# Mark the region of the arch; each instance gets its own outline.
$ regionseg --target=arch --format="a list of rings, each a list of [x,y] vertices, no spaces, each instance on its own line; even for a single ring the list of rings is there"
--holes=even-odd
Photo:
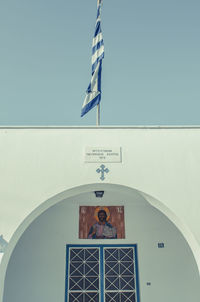
[[[51,207],[62,201],[70,198],[84,193],[88,193],[94,191],[106,190],[112,192],[119,192],[128,195],[136,197],[141,202],[148,203],[154,207],[167,217],[176,227],[181,233],[187,242],[193,254],[200,273],[200,248],[193,235],[184,223],[168,208],[161,202],[149,195],[143,192],[137,190],[133,188],[122,185],[117,184],[99,183],[94,183],[92,184],[84,185],[72,188],[58,194],[49,199],[44,202],[32,212],[28,215],[15,232],[9,244],[1,263],[0,270],[0,302],[4,301],[3,300],[3,296],[4,282],[6,274],[8,264],[13,251],[17,243],[22,235],[32,222],[44,212]]]

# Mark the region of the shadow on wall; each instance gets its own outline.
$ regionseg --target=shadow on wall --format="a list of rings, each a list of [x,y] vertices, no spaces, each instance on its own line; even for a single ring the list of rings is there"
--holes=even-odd
[[[162,295],[162,302],[178,302],[188,302],[192,296],[194,302],[200,301],[200,283],[197,266],[191,250],[187,242],[177,227],[162,213],[148,202],[144,195],[133,189],[117,185],[94,184],[77,188],[58,195],[46,202],[33,212],[21,226],[20,234],[16,240],[16,243],[11,251],[4,274],[5,281],[4,286],[4,296],[0,298],[0,302],[41,302],[45,301],[52,302],[65,300],[66,262],[66,244],[105,244],[105,240],[79,239],[79,222],[80,207],[90,207],[91,213],[100,203],[112,210],[112,207],[120,206],[124,207],[125,231],[125,238],[115,239],[106,239],[106,244],[138,244],[139,277],[141,301],[150,301],[159,302]],[[94,190],[103,189],[105,193],[101,200],[95,197]],[[163,242],[162,248],[158,248],[158,242]]]

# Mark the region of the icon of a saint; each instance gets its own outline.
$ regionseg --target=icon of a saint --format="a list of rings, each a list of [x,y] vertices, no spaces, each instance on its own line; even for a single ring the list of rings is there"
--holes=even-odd
[[[97,207],[95,210],[94,216],[97,221],[90,229],[88,235],[88,239],[116,239],[117,237],[117,231],[115,227],[114,227],[108,222],[110,218],[110,213],[108,208],[106,207]]]

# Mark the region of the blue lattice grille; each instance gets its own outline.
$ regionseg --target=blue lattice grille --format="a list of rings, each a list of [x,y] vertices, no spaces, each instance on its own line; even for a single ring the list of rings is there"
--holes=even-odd
[[[69,270],[68,289],[69,293],[68,297],[70,302],[74,301],[83,302],[99,302],[99,259],[100,254],[98,248],[71,248],[69,252]]]
[[[124,246],[93,245],[89,246],[80,246],[76,247],[70,246],[67,247],[67,265],[66,288],[66,302],[139,302],[138,286],[136,267],[136,253],[135,255],[136,247],[134,246]]]
[[[104,265],[105,269],[104,280],[105,301],[108,302],[114,301],[117,302],[126,301],[130,301],[135,302],[135,278],[134,261],[135,257],[134,256],[134,252],[133,248],[104,248]]]

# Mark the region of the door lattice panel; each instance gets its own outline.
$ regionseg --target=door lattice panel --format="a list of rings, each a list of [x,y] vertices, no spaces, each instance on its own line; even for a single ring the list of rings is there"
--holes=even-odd
[[[111,246],[105,245],[91,245],[89,246],[67,246],[67,265],[66,288],[66,302],[139,302],[138,284],[136,270],[136,246],[134,245],[126,246],[128,245],[115,245]]]
[[[70,253],[69,278],[69,301],[72,302],[78,301],[79,302],[99,302],[99,248],[74,248],[70,249]]]
[[[126,301],[130,301],[135,302],[135,282],[134,259],[134,252],[133,248],[104,248],[104,260],[105,272],[104,279],[105,289],[104,287],[105,293],[105,301],[107,302],[116,301],[114,302]]]

